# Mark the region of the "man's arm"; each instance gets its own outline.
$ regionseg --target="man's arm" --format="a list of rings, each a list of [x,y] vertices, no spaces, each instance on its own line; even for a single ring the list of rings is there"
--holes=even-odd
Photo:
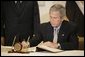
[[[37,34],[34,35],[33,38],[32,38],[29,40],[31,48],[33,46],[37,46],[42,40],[43,37],[41,33],[40,28],[37,33]]]
[[[35,1],[34,4],[34,14],[33,12],[34,16],[33,15],[34,19],[34,34],[37,34],[38,30],[38,29],[40,26],[40,18],[39,11],[39,7],[37,1]]]
[[[60,43],[61,49],[66,50],[78,49],[78,44],[80,43],[78,43],[77,30],[77,26],[71,28],[74,28],[70,34],[69,35],[68,40],[69,38],[68,42],[62,43]]]
[[[1,44],[4,45],[4,32],[5,34],[4,30],[5,26],[4,19],[5,19],[3,6],[3,2],[1,0]]]
[[[4,25],[5,27],[4,23],[4,19],[5,19],[3,6],[4,2],[1,1],[1,36],[4,36]]]
[[[41,41],[41,37],[39,32],[41,31],[39,31],[40,27],[40,20],[39,11],[39,7],[37,1],[35,1],[33,6],[34,8],[34,14],[33,12],[34,16],[33,15],[34,19],[33,21],[34,21],[33,25],[34,23],[34,34],[33,38],[30,39],[30,46],[35,46]]]

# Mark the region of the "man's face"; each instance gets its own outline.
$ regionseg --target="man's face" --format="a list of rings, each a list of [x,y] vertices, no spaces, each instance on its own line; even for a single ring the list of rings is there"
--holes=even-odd
[[[60,17],[60,12],[58,11],[55,12],[55,11],[51,12],[50,13],[50,22],[53,27],[57,27],[58,26],[62,23],[62,19]]]

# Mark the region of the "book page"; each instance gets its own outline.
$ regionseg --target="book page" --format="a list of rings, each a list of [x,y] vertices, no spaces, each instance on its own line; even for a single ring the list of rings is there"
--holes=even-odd
[[[63,50],[52,48],[49,47],[42,44],[37,46],[38,48],[46,50],[52,52],[59,52],[63,51]]]

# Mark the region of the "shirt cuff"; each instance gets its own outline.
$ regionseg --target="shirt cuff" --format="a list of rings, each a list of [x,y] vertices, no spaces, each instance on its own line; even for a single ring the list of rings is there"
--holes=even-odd
[[[58,42],[57,46],[58,44],[58,49],[61,49],[61,46]]]

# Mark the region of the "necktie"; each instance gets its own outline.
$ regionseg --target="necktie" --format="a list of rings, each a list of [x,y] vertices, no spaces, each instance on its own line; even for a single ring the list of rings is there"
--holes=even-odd
[[[53,42],[56,43],[57,43],[58,35],[58,29],[54,28],[54,35]]]

